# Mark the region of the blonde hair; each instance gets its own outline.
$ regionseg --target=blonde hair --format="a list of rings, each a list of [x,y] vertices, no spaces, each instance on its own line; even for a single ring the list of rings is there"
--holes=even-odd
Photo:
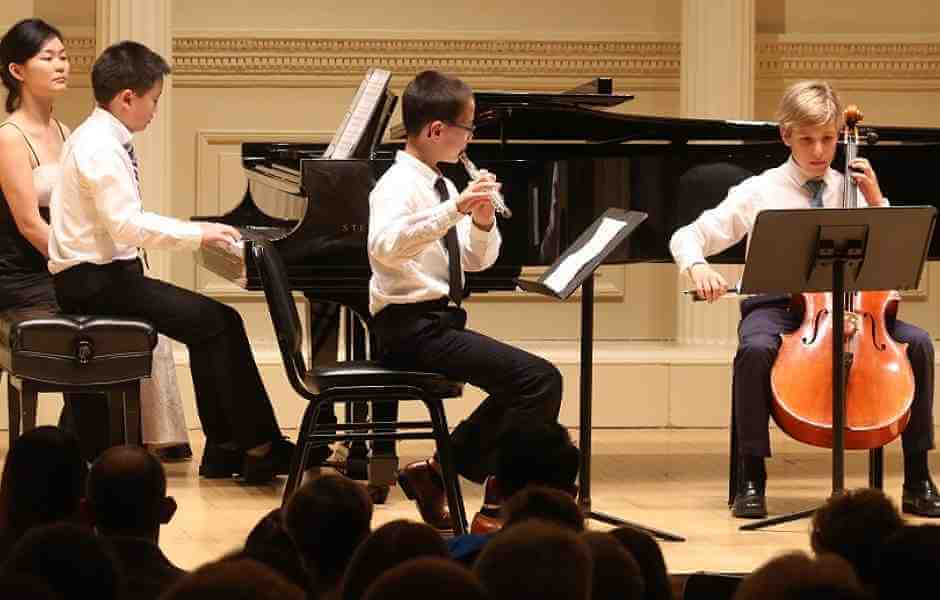
[[[844,121],[843,106],[836,92],[826,81],[801,81],[793,84],[787,88],[782,97],[777,112],[778,125],[785,134],[794,126],[816,126],[834,123],[837,131],[841,130]]]

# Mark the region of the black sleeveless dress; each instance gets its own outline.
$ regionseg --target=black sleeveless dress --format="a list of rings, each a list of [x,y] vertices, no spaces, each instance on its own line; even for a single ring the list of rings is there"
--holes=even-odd
[[[51,276],[48,271],[46,258],[19,232],[7,201],[0,188],[0,311],[12,308],[46,306],[57,308],[56,298]],[[40,166],[39,157],[26,135],[14,124],[8,121],[0,126],[13,126],[21,133],[35,161],[35,169]],[[47,207],[40,207],[40,214],[44,220],[49,221],[49,212]],[[59,124],[59,129],[64,141],[64,132]]]

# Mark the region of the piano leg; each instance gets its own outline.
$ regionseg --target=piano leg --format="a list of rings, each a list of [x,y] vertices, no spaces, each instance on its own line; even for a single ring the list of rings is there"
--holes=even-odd
[[[354,443],[350,448],[347,462],[348,476],[358,479],[368,479],[368,488],[373,501],[380,504],[384,502],[388,495],[390,487],[396,482],[399,463],[394,439],[387,441],[373,441],[368,449],[365,443]],[[398,416],[398,403],[383,402],[372,404],[362,403],[352,403],[346,407],[346,417],[354,422],[363,422],[370,418],[370,411],[372,421],[395,421]],[[344,316],[347,356],[359,360],[371,358],[368,354],[366,343],[367,330],[349,309],[343,309]],[[375,340],[371,340],[371,345],[375,345]]]

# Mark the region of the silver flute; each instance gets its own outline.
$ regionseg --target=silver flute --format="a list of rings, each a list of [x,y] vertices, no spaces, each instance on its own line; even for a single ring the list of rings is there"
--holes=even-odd
[[[507,219],[512,217],[512,213],[506,204],[502,195],[499,191],[495,190],[490,192],[490,199],[496,211],[502,216]],[[472,180],[480,178],[481,174],[478,168],[468,157],[465,153],[461,153],[458,158],[464,167],[466,171]]]

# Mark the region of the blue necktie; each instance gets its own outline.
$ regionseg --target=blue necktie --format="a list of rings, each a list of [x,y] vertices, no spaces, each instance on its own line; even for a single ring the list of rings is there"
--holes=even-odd
[[[139,166],[132,143],[129,142],[123,145],[128,154],[132,164],[135,183],[137,187],[139,196],[141,195],[139,175]],[[149,270],[149,263],[146,251],[143,247],[138,247],[138,251],[147,269]]]
[[[806,181],[804,185],[809,191],[811,196],[810,203],[810,207],[815,208],[819,208],[823,207],[823,193],[826,186],[824,179],[811,179]]]
[[[448,255],[449,279],[449,297],[458,307],[461,303],[463,296],[462,273],[459,247],[455,225],[447,231],[444,237],[445,247]],[[443,178],[439,178],[434,182],[434,187],[441,202],[448,200],[449,195],[447,189],[446,184]]]

